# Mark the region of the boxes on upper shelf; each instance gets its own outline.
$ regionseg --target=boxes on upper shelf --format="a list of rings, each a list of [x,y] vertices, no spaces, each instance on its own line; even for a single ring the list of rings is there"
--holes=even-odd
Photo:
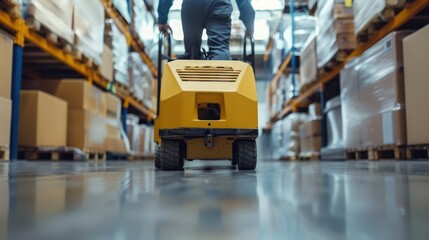
[[[380,17],[385,20],[393,17],[394,15],[393,8],[400,8],[404,6],[407,0],[375,0],[371,1],[363,0],[354,0],[353,5],[354,16],[355,30],[356,35],[359,35],[367,29],[371,22],[376,19]]]
[[[11,122],[11,118],[12,102],[10,99],[6,98],[0,97],[0,147],[4,147],[9,148],[10,136]]]
[[[429,115],[427,109],[427,104],[429,101],[429,96],[428,92],[429,86],[429,78],[427,73],[427,69],[429,57],[429,47],[428,43],[429,35],[429,24],[427,26],[405,38],[403,41],[404,47],[404,60],[405,82],[405,98],[406,112],[407,140],[409,145],[429,144]]]
[[[102,63],[100,67],[99,68],[99,72],[101,75],[103,77],[110,82],[114,81],[113,80],[114,73],[113,70],[113,56],[112,49],[105,44],[103,45],[102,62]]]
[[[21,93],[19,132],[19,145],[27,147],[62,147],[66,146],[67,124],[67,102],[61,99],[41,91],[31,90],[23,90]]]
[[[315,36],[311,36],[307,42],[303,47],[301,52],[300,61],[300,73],[301,85],[303,86],[306,84],[311,83],[317,80],[318,73],[317,66],[317,59],[316,40]]]
[[[105,15],[105,11],[103,6],[100,0],[74,0],[73,9],[74,14],[73,21],[73,30],[75,34],[74,48],[93,60],[96,65],[102,65],[103,43],[104,27]]]
[[[65,40],[70,43],[73,43],[74,34],[72,29],[73,9],[73,4],[74,0],[60,0],[62,1],[54,0],[28,0],[25,2],[26,10],[26,21],[31,25],[36,25],[36,27],[39,23],[61,38]],[[32,23],[32,21],[36,21],[38,23]]]
[[[111,1],[113,5],[118,11],[123,18],[124,18],[127,23],[130,23],[131,21],[131,17],[130,15],[128,1],[126,0],[114,0],[112,1]]]
[[[0,63],[1,61],[0,68],[0,97],[8,98],[9,100],[11,97],[11,93],[12,71],[13,49],[13,41],[12,37],[0,31]]]
[[[319,68],[325,67],[330,61],[342,61],[344,57],[343,55],[357,47],[357,41],[353,29],[354,29],[352,8],[346,6],[344,1],[328,0],[322,0],[316,13],[319,20],[319,33],[317,36],[317,60]]]

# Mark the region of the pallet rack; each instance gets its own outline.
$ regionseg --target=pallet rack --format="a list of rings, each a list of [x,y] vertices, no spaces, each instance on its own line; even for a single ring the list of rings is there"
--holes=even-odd
[[[415,0],[409,2],[402,11],[397,14],[394,18],[383,27],[373,36],[365,42],[361,44],[352,52],[347,56],[345,61],[334,67],[331,71],[321,74],[317,80],[298,96],[286,103],[282,110],[271,116],[265,127],[266,130],[270,130],[275,123],[285,117],[289,114],[296,111],[302,107],[307,107],[310,103],[308,100],[317,93],[321,93],[321,102],[324,102],[323,95],[324,89],[327,84],[338,76],[341,70],[349,60],[360,55],[380,40],[393,31],[395,31],[408,22],[422,11],[429,6],[429,0]],[[275,84],[280,78],[292,59],[289,53],[283,61],[277,72],[269,84]],[[310,11],[315,13],[315,8]]]
[[[30,43],[40,50],[68,67],[91,83],[107,91],[110,91],[110,83],[99,74],[97,70],[88,66],[77,59],[70,53],[65,51],[49,41],[38,33],[30,29],[26,24],[24,18],[15,18],[8,13],[0,9],[0,28],[10,33],[14,38],[13,52],[12,81],[11,98],[12,96],[12,118],[10,148],[10,160],[16,160],[18,156],[18,133],[20,101],[20,95],[23,71],[23,56],[26,43]],[[106,13],[115,23],[125,36],[129,45],[131,50],[139,53],[145,63],[150,69],[155,79],[157,76],[157,69],[143,49],[131,35],[128,25],[122,20],[117,12],[104,0],[100,0],[103,4]],[[136,113],[147,120],[151,120],[155,118],[155,111],[149,108],[137,100],[130,94],[126,95],[118,93],[114,93],[122,100],[122,119],[125,126],[126,116],[128,112]]]

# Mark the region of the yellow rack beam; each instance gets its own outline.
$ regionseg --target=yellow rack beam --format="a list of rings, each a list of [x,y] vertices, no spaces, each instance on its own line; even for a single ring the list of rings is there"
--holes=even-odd
[[[315,93],[321,90],[325,84],[329,82],[333,79],[338,75],[345,65],[351,58],[359,56],[368,49],[380,40],[386,36],[390,33],[396,30],[406,23],[410,20],[429,5],[429,0],[416,0],[413,2],[408,4],[399,14],[395,16],[393,20],[388,23],[383,27],[370,39],[366,42],[360,45],[347,57],[345,62],[338,65],[331,71],[324,74],[309,88],[304,92],[297,98],[292,100],[286,104],[285,108],[282,111],[271,118],[271,123],[265,128],[270,128],[273,124],[275,122],[284,117],[290,113],[296,111],[298,107],[303,106],[308,106],[307,99]],[[277,79],[274,77],[273,81]]]
[[[71,54],[59,49],[57,46],[26,26],[25,21],[21,18],[14,19],[7,13],[1,10],[0,11],[0,25],[13,32],[16,34],[15,39],[15,43],[24,46],[25,40],[30,42],[59,61],[65,64],[86,78],[90,83],[95,83],[102,88],[107,89],[109,82],[105,79],[95,70],[87,66],[78,60]],[[149,120],[155,118],[155,114],[153,110],[151,110],[139,102],[135,100],[130,96],[122,96],[115,94],[122,99],[125,107],[131,106],[148,116]]]

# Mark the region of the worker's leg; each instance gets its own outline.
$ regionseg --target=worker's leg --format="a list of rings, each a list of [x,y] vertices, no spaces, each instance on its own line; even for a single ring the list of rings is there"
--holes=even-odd
[[[181,13],[183,33],[184,34],[185,54],[183,58],[196,59],[202,59],[201,49],[202,40],[202,34],[204,27],[206,17],[204,11],[199,10],[204,8],[204,1],[198,0],[183,0]]]
[[[212,2],[211,7],[211,11],[206,21],[206,29],[208,37],[209,55],[209,60],[231,60],[231,56],[229,46],[231,31],[231,20],[232,8],[230,0],[217,0]]]

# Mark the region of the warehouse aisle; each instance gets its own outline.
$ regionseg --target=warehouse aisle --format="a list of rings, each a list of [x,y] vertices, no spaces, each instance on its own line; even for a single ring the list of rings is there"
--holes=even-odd
[[[429,162],[276,162],[268,161],[260,163],[256,171],[240,172],[230,169],[227,163],[190,163],[185,172],[167,172],[155,171],[151,162],[111,162],[89,163],[53,162],[42,163],[28,162],[0,163],[0,235],[1,240],[7,235],[12,239],[307,239],[422,239],[429,234],[427,223],[429,208],[427,185],[429,181]]]

